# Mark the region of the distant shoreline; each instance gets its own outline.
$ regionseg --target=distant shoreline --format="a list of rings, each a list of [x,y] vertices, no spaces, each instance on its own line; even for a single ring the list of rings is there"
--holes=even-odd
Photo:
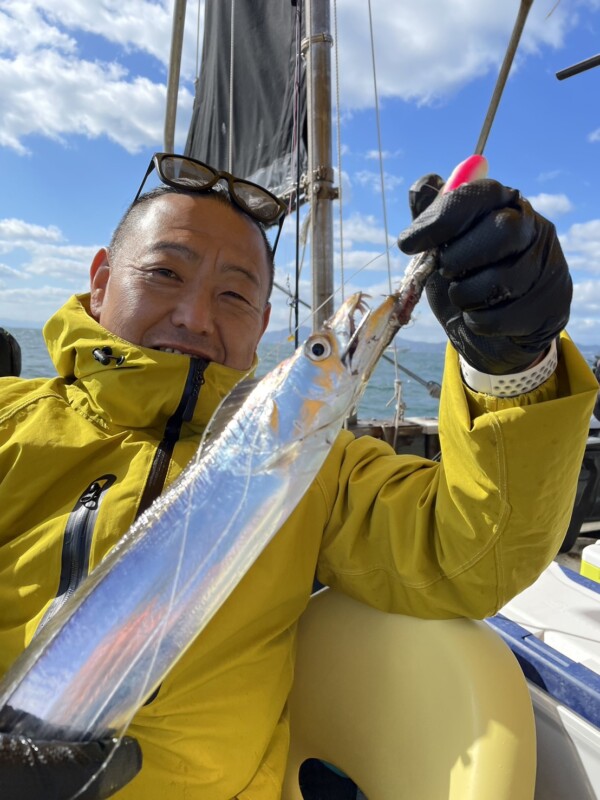
[[[432,341],[416,340],[405,338],[400,333],[395,340],[396,344],[414,351],[436,353],[441,352],[446,346],[446,340]],[[286,343],[290,335],[288,328],[265,332],[260,343],[261,347],[267,346],[282,345]],[[18,339],[18,331],[42,331],[44,324],[27,323],[7,320],[0,322],[0,326],[12,333]],[[594,358],[600,355],[600,344],[581,344],[574,340],[577,347],[586,358]],[[304,341],[311,331],[308,327],[302,327],[299,333],[299,341]]]

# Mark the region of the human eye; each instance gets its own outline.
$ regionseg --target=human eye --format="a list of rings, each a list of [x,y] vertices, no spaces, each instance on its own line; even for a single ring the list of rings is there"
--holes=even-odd
[[[228,290],[223,294],[227,297],[240,302],[250,305],[252,305],[251,301],[246,294],[243,294],[237,291],[233,290]]]
[[[178,276],[177,272],[169,267],[163,266],[155,266],[147,270],[147,274],[156,279],[177,280]]]

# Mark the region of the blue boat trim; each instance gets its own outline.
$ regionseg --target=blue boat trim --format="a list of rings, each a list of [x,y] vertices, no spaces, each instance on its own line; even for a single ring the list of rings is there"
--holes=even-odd
[[[600,728],[600,675],[581,664],[572,660],[538,639],[529,630],[499,614],[485,621],[504,639],[514,653],[527,679],[541,688],[558,701],[575,712],[595,726]]]
[[[582,586],[593,591],[600,596],[600,583],[584,576],[573,570],[565,566],[559,565],[563,573],[570,579]]]

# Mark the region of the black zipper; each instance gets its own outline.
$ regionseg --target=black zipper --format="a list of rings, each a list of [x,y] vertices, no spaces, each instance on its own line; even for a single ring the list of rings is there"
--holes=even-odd
[[[91,482],[79,498],[69,516],[65,527],[61,560],[61,571],[59,585],[56,595],[38,627],[38,632],[58,611],[69,598],[89,571],[89,558],[92,537],[101,502],[105,493],[116,480],[116,476],[112,474],[105,474]]]
[[[89,571],[89,553],[95,524],[100,504],[105,492],[117,480],[115,475],[107,474],[93,481],[81,495],[70,514],[65,528],[61,564],[61,574],[57,594],[40,623],[36,633],[40,631],[65,603]],[[162,491],[175,445],[179,438],[183,423],[192,419],[201,387],[204,382],[204,374],[209,362],[203,359],[192,358],[183,393],[177,408],[167,422],[163,437],[157,448],[146,484],[143,491],[136,517],[149,507],[153,501]],[[146,702],[151,702],[158,692],[158,688]]]
[[[192,419],[201,387],[204,382],[204,374],[209,362],[200,358],[192,358],[183,393],[177,408],[167,422],[163,437],[156,450],[151,468],[142,494],[137,512],[136,518],[142,514],[162,492],[175,445],[179,439],[183,423]]]

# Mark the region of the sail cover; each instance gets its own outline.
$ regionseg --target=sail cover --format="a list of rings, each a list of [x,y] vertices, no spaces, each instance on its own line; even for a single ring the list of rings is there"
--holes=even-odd
[[[205,162],[216,168],[263,185],[280,197],[295,184],[297,156],[295,129],[300,132],[300,172],[306,172],[306,111],[303,63],[297,75],[297,3],[292,0],[206,0],[203,45],[200,76],[197,85],[192,120],[184,153]],[[300,98],[298,124],[295,123],[296,81]]]

